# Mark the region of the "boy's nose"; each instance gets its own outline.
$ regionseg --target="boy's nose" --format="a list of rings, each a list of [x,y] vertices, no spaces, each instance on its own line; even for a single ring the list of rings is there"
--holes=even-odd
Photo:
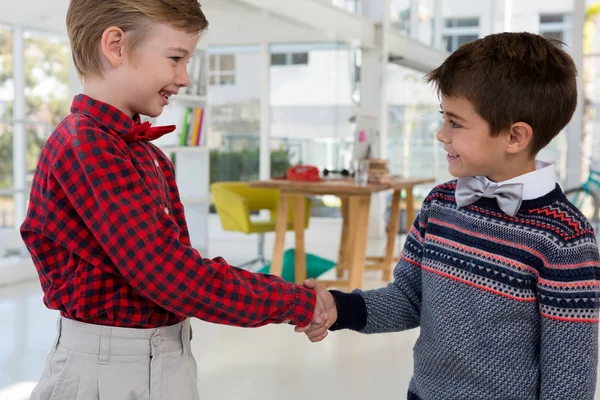
[[[443,133],[443,129],[441,129],[437,131],[436,135],[436,139],[441,142],[443,143],[447,143],[448,141],[448,137]]]
[[[185,87],[189,86],[190,82],[190,77],[188,73],[187,68],[183,68],[183,71],[182,71],[177,75],[175,80],[175,84],[181,87]]]

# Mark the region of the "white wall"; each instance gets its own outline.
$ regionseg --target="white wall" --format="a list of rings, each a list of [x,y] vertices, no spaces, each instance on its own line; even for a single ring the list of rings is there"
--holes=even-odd
[[[308,65],[271,66],[271,106],[310,105],[351,105],[351,52],[347,50],[318,50],[310,52]],[[260,93],[259,79],[260,57],[259,52],[240,52],[235,54],[236,76],[234,85],[215,85],[210,87],[210,99],[213,104],[219,104],[225,102],[240,102],[259,99]],[[303,50],[293,50],[299,52]]]
[[[260,73],[260,52],[243,51],[235,53],[235,85],[214,85],[210,86],[209,91],[210,100],[212,104],[233,103],[259,99],[260,95],[260,83],[259,79]]]
[[[272,98],[271,102],[273,106],[296,105],[351,105],[351,53],[346,50],[320,50],[309,53],[309,64],[305,66],[275,66],[271,68],[271,80]]]

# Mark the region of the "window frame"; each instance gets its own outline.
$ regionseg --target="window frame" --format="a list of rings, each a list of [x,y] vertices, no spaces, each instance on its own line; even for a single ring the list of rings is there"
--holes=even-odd
[[[298,67],[303,66],[308,66],[310,61],[310,52],[306,51],[298,51],[294,52],[279,52],[271,53],[271,61],[270,65],[273,67],[277,67],[294,66]],[[273,63],[273,56],[285,56],[285,63]],[[300,56],[305,57],[306,61],[307,62],[297,63],[294,62],[294,56]]]
[[[538,21],[539,23],[539,34],[545,37],[544,33],[553,32],[562,32],[562,37],[561,41],[566,45],[565,51],[571,43],[572,23],[572,17],[571,13],[564,12],[562,13],[540,13]],[[544,16],[549,17],[562,16],[562,22],[542,22],[542,19]]]
[[[236,57],[235,53],[210,53],[209,56],[209,86],[232,86],[236,84]],[[222,58],[227,56],[231,56],[233,63],[233,69],[223,70],[221,68]],[[211,57],[214,57],[214,70],[211,66]],[[232,80],[228,82],[223,81],[224,78]]]
[[[442,32],[442,38],[444,45],[445,43],[444,49],[450,52],[453,52],[458,49],[458,38],[461,36],[473,35],[477,38],[481,38],[481,22],[479,16],[470,16],[468,17],[456,17],[444,18],[444,22]],[[461,20],[477,20],[477,26],[463,26],[459,27],[454,25],[448,26],[448,21],[458,21]],[[448,50],[448,42],[443,40],[450,40],[451,50]]]

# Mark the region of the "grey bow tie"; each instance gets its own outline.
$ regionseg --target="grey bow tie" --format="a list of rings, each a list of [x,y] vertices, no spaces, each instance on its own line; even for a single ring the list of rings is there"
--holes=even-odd
[[[494,187],[487,186],[478,179],[474,177],[462,177],[458,179],[455,195],[456,203],[459,208],[473,204],[482,197],[491,198],[495,198],[500,209],[509,216],[514,217],[520,208],[522,201],[523,183],[512,183]]]

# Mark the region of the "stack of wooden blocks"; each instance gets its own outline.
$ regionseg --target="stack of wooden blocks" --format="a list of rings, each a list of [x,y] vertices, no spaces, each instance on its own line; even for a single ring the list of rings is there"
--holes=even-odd
[[[388,166],[388,160],[384,159],[368,159],[369,165],[368,179],[369,183],[381,184],[382,183],[388,183],[390,179],[390,174]]]

